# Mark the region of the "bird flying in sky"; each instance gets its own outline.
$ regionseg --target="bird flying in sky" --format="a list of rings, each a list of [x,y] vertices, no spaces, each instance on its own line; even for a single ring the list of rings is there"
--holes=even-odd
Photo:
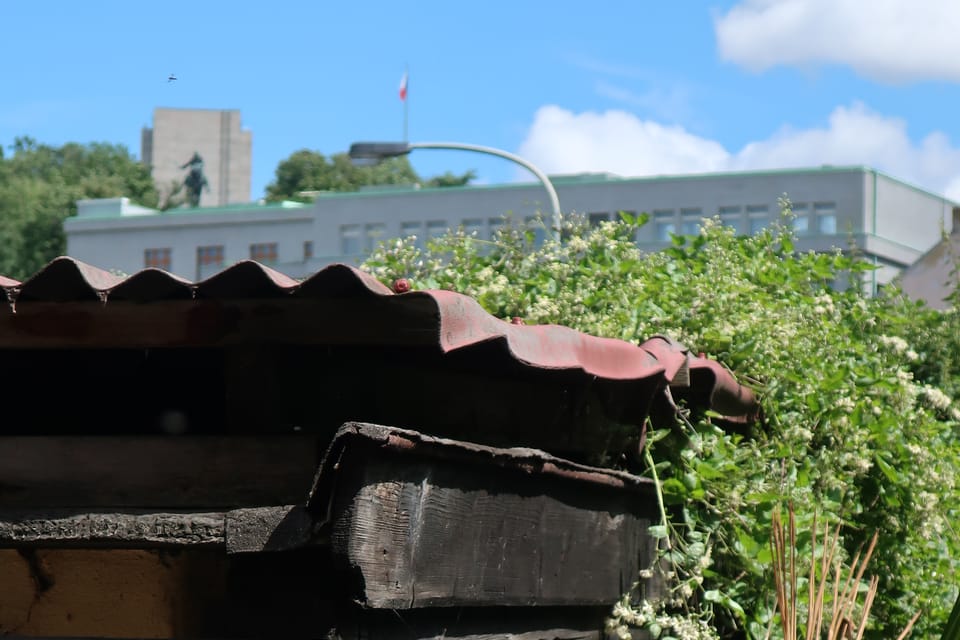
[[[168,83],[173,81],[177,80],[177,76],[176,78],[175,74],[171,73],[168,77]]]

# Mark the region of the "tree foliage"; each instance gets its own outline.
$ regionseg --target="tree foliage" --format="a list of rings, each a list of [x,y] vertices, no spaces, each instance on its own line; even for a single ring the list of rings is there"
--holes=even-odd
[[[146,206],[156,206],[157,194],[148,167],[136,161],[124,146],[101,143],[82,144],[70,143],[57,147],[41,144],[27,136],[14,140],[10,156],[0,156],[0,274],[22,279],[30,276],[50,260],[65,251],[65,237],[62,226],[64,219],[76,213],[76,201],[81,199],[126,196]]]
[[[355,191],[364,186],[416,184],[425,184],[412,167],[407,156],[392,158],[376,164],[367,166],[356,166],[346,153],[337,153],[328,158],[320,152],[304,149],[295,152],[279,164],[275,172],[275,180],[266,187],[268,201],[290,200],[310,201],[310,192],[325,191]],[[460,186],[467,183],[476,176],[472,170],[462,175],[453,174],[449,172],[426,181],[426,186]]]
[[[535,246],[532,231],[508,226],[490,243],[459,233],[430,242],[423,251],[407,239],[386,243],[364,265],[385,281],[407,276],[415,287],[453,289],[469,294],[497,317],[524,317],[528,323],[558,323],[592,334],[638,342],[656,334],[666,334],[725,363],[759,394],[765,419],[749,434],[730,430],[714,415],[683,412],[674,428],[649,434],[645,472],[656,476],[671,518],[651,531],[672,541],[664,559],[673,586],[667,599],[657,603],[621,602],[610,629],[625,634],[625,624],[639,625],[664,636],[764,638],[775,619],[770,545],[773,513],[793,503],[799,532],[796,553],[809,561],[814,555],[809,532],[816,514],[821,527],[839,525],[848,563],[860,545],[879,533],[870,568],[881,578],[867,637],[894,638],[918,609],[924,611],[914,630],[915,637],[936,637],[958,595],[954,577],[960,567],[960,538],[957,531],[960,410],[950,394],[957,392],[960,373],[956,358],[942,359],[943,351],[960,349],[958,311],[936,313],[895,293],[869,298],[856,286],[870,266],[852,255],[798,253],[787,224],[745,238],[709,219],[698,236],[676,237],[670,250],[644,255],[633,241],[637,227],[647,218],[624,216],[622,221],[591,228],[579,219],[567,220],[564,241]],[[839,291],[836,283],[854,284]]]
[[[473,169],[463,174],[458,175],[448,171],[443,174],[431,178],[425,182],[424,186],[434,188],[450,187],[463,186],[467,184],[472,180],[476,178],[476,173]]]

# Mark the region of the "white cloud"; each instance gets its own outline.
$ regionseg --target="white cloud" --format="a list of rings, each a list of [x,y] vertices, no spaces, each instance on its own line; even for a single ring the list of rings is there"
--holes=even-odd
[[[716,17],[714,26],[721,57],[755,71],[761,71],[777,65],[807,66],[813,64],[834,63],[852,66],[858,73],[880,80],[892,82],[926,79],[960,81],[960,3],[955,0],[875,0],[867,3],[862,0],[743,0],[725,14]]]
[[[517,153],[550,174],[608,172],[628,176],[820,166],[824,164],[868,166],[960,201],[960,147],[954,146],[944,134],[935,131],[916,143],[911,140],[902,120],[873,112],[861,104],[836,107],[823,128],[799,130],[785,127],[765,139],[752,142],[737,151],[729,151],[716,141],[694,135],[679,126],[667,126],[620,111],[574,113],[554,105],[544,106],[535,113],[534,121]]]
[[[613,110],[602,113],[588,112],[576,114],[553,105],[541,107],[536,113],[533,124],[518,152],[548,173],[574,173],[594,171],[607,171],[619,174],[629,175],[721,170],[728,162],[728,154],[719,143],[692,135],[679,126],[667,126],[651,121],[643,121],[628,112]]]

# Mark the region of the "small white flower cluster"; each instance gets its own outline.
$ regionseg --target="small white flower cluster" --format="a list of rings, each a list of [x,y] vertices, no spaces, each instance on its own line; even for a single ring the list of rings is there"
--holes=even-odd
[[[929,407],[940,412],[944,412],[948,410],[952,403],[952,399],[942,391],[929,385],[923,385],[920,389],[919,395]]]
[[[607,633],[621,640],[628,640],[632,638],[630,627],[646,629],[653,638],[671,636],[679,640],[717,640],[719,636],[707,622],[693,615],[682,615],[660,612],[648,601],[644,601],[635,609],[626,597],[614,606],[611,616],[607,620],[605,625]]]
[[[819,315],[834,315],[836,312],[836,308],[834,304],[833,298],[828,292],[814,298],[814,312]]]
[[[542,324],[555,322],[562,312],[559,306],[552,298],[543,297],[535,300],[528,310],[526,320],[533,324]]]
[[[579,253],[586,252],[590,246],[587,240],[578,235],[569,239],[567,247],[573,253]]]
[[[843,396],[836,401],[836,406],[841,409],[848,414],[853,412],[855,405],[853,399],[848,396]]]
[[[880,343],[898,355],[904,354],[909,347],[908,343],[904,339],[897,336],[893,336],[881,335],[879,338]]]
[[[891,351],[896,355],[901,356],[913,363],[919,359],[919,354],[909,346],[909,345],[903,338],[896,336],[889,336],[883,335],[879,337],[880,343]]]

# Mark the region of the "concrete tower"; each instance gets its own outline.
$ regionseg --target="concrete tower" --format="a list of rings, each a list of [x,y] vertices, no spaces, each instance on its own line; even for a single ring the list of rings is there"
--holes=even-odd
[[[151,167],[153,178],[163,198],[169,192],[173,182],[182,184],[189,171],[183,167],[197,153],[202,157],[208,188],[201,193],[200,206],[217,206],[250,202],[252,133],[242,129],[239,110],[156,108],[153,115],[153,127],[143,127],[141,141],[141,157],[143,162]]]

